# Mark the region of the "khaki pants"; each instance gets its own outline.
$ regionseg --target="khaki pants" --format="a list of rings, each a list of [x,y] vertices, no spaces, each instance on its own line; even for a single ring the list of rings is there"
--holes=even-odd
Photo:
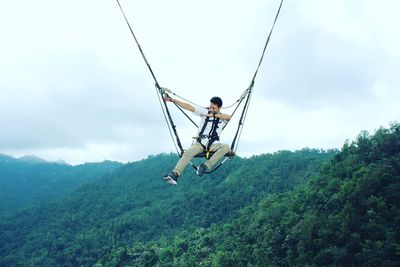
[[[180,176],[187,165],[192,159],[194,156],[202,152],[203,152],[203,148],[200,143],[196,141],[190,148],[185,151],[181,158],[177,163],[173,171],[177,173],[179,177]],[[221,143],[215,143],[211,145],[210,150],[211,152],[215,152],[209,160],[208,160],[204,163],[208,169],[210,169],[226,154],[230,151],[230,149],[229,145]]]

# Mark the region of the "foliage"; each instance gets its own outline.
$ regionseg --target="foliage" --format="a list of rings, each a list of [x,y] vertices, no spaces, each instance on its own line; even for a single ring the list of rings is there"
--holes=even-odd
[[[345,144],[342,149],[320,173],[294,189],[264,195],[260,201],[254,201],[241,210],[240,215],[231,220],[218,223],[206,228],[199,227],[190,232],[184,231],[177,234],[173,240],[160,240],[156,242],[140,242],[126,249],[123,258],[113,250],[99,261],[96,266],[118,266],[112,264],[121,259],[121,266],[255,266],[398,266],[400,259],[400,209],[399,205],[400,175],[400,125],[394,123],[389,129],[381,128],[372,136],[363,131],[354,142]]]
[[[80,187],[82,185],[113,171],[123,165],[117,162],[107,161],[99,163],[89,163],[73,166],[63,164],[48,162],[43,160],[29,161],[20,160],[4,155],[0,155],[0,216],[10,215],[17,209],[24,208],[46,202],[50,200],[64,196]]]
[[[127,164],[112,173],[80,187],[67,198],[61,200],[48,202],[31,209],[24,210],[11,217],[0,220],[0,265],[69,266],[90,266],[96,263],[111,266],[135,265],[139,262],[151,265],[161,258],[165,261],[174,259],[185,250],[184,242],[172,250],[161,250],[153,244],[162,240],[169,242],[176,239],[184,233],[202,233],[197,229],[208,229],[214,225],[224,224],[238,216],[243,208],[259,201],[268,193],[292,190],[296,185],[304,182],[309,177],[319,173],[324,162],[328,161],[336,152],[306,149],[296,152],[283,151],[271,154],[257,156],[247,159],[235,158],[214,173],[202,178],[197,177],[193,170],[187,169],[177,186],[171,186],[162,181],[161,177],[174,166],[177,160],[176,155],[166,154],[150,157],[144,160]],[[207,253],[207,248],[201,254]],[[193,262],[194,258],[187,261]]]
[[[322,151],[309,149],[293,152],[285,151],[252,157],[247,159],[235,158],[211,175],[199,179],[189,168],[175,187],[166,184],[159,178],[175,164],[177,157],[169,154],[163,154],[125,165],[113,173],[78,188],[70,197],[25,210],[0,221],[0,266],[200,266],[397,266],[400,261],[400,209],[399,205],[400,177],[400,124],[393,124],[389,129],[381,128],[372,135],[363,131],[355,141],[345,143],[340,151]]]

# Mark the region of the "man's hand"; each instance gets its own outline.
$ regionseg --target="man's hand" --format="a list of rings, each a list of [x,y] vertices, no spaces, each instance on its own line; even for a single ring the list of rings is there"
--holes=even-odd
[[[231,115],[227,114],[219,113],[209,113],[205,116],[210,117],[212,117],[225,120],[229,121],[231,119]]]
[[[165,101],[174,103],[174,99],[168,96],[165,96],[164,99]]]
[[[206,116],[211,118],[214,117],[215,117],[216,113],[210,112],[212,113],[208,113]]]

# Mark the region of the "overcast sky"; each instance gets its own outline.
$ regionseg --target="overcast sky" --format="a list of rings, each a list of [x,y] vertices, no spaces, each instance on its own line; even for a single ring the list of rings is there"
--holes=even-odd
[[[111,0],[15,0],[0,2],[0,153],[17,157],[32,153],[51,161],[61,159],[73,164],[109,159],[126,162],[142,159],[152,154],[175,151],[157,98],[153,81],[115,1]],[[331,1],[311,0],[291,1],[285,0],[256,82],[251,104],[237,153],[242,156],[305,148],[340,148],[347,139],[352,142],[363,129],[372,133],[381,126],[388,127],[390,122],[399,121],[400,113],[400,39],[398,27],[400,23],[400,2],[396,0],[337,0]],[[199,1],[177,0],[120,0],[160,84],[197,103],[207,106],[211,97],[218,94],[227,105],[233,103],[249,84],[258,62],[266,38],[279,5],[280,0],[207,0]],[[184,147],[189,146],[196,129],[185,118],[173,112]],[[231,142],[237,121],[233,120],[221,138],[227,143]]]

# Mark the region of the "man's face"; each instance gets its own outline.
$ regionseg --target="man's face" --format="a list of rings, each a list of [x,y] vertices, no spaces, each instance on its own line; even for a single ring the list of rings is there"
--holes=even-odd
[[[210,106],[209,107],[211,112],[216,113],[217,113],[221,110],[220,109],[216,104],[210,102]]]

